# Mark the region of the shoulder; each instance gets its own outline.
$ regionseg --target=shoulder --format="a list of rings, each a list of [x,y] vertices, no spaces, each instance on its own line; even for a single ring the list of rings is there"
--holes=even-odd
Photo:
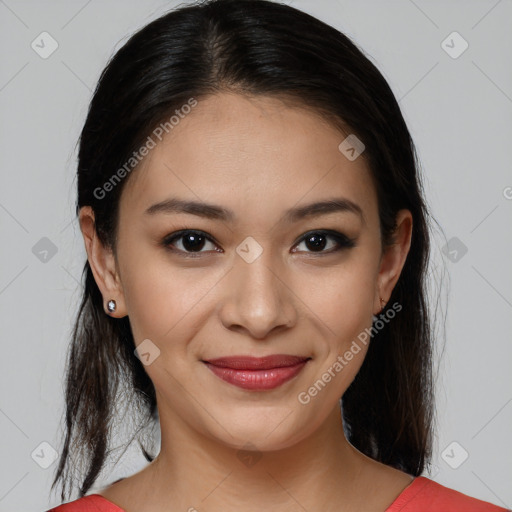
[[[125,512],[121,508],[109,501],[101,495],[95,494],[90,494],[92,495],[85,496],[74,501],[63,504],[47,511],[48,512]]]
[[[426,477],[419,476],[415,479],[398,497],[385,512],[425,512],[433,510],[441,510],[445,512],[507,512],[508,509],[483,501],[442,485]]]

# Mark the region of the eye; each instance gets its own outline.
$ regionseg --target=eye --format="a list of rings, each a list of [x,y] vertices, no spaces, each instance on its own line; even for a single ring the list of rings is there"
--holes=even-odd
[[[322,254],[328,254],[336,252],[346,248],[351,248],[355,246],[355,239],[351,239],[341,233],[334,231],[320,230],[318,231],[312,231],[304,235],[300,240],[300,244],[303,244],[312,251],[306,251],[310,252]],[[335,240],[333,245],[332,243],[330,250],[324,250],[328,244],[329,239]]]
[[[191,230],[185,230],[171,234],[162,241],[162,244],[170,250],[175,251],[175,248],[168,246],[175,246],[174,242],[178,240],[182,240],[182,242],[175,245],[181,245],[182,248],[178,247],[176,252],[181,252],[186,254],[184,255],[194,257],[193,253],[201,252],[206,243],[211,243],[215,248],[216,246],[213,240],[203,232]]]
[[[326,230],[310,231],[302,236],[294,247],[303,243],[311,251],[298,251],[294,250],[293,252],[309,252],[323,254],[328,254],[336,252],[346,248],[350,248],[355,246],[355,239],[351,239],[339,232]],[[172,234],[162,240],[162,245],[171,251],[183,253],[187,257],[194,257],[202,252],[207,252],[202,250],[208,243],[212,244],[214,252],[222,252],[211,237],[200,231],[190,230],[183,230]],[[329,239],[334,241],[329,250],[325,250]]]

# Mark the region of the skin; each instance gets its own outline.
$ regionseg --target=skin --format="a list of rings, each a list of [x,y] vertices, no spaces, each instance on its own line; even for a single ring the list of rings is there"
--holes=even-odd
[[[80,209],[80,224],[91,268],[106,305],[111,298],[117,300],[116,319],[129,315],[136,345],[148,338],[161,352],[145,369],[156,388],[162,438],[160,455],[140,472],[104,489],[99,493],[128,512],[204,510],[213,511],[267,510],[384,511],[412,480],[411,476],[368,458],[346,441],[338,401],[358,372],[369,346],[360,343],[361,351],[306,405],[296,398],[322,376],[381,311],[380,297],[387,301],[397,281],[410,248],[413,217],[407,209],[398,212],[395,244],[385,251],[381,247],[376,194],[364,157],[349,161],[337,148],[346,135],[311,111],[282,103],[279,99],[222,93],[203,99],[149,154],[129,179],[121,196],[116,256],[97,239],[90,207]],[[270,391],[247,391],[227,383],[213,374],[200,360],[231,355],[265,356],[271,354],[288,354],[312,357],[297,377]],[[148,206],[171,197],[211,203],[234,210],[234,222],[208,219],[185,213],[144,214]],[[334,197],[344,197],[360,205],[364,219],[350,212],[335,212],[286,224],[282,218],[287,209]],[[356,240],[355,246],[327,254],[338,244],[329,236],[323,249],[299,240],[307,232],[329,228]],[[173,242],[175,253],[161,245],[163,238],[181,229],[199,230],[216,241],[205,241],[195,259],[183,255],[192,252],[183,237]],[[241,258],[235,249],[250,235],[264,250],[251,264]],[[252,465],[246,465],[237,457],[248,442],[256,457]]]

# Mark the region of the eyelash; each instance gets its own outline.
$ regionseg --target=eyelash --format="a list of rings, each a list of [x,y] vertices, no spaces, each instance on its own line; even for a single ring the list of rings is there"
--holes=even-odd
[[[343,234],[332,230],[316,230],[305,233],[294,245],[294,247],[305,241],[312,235],[323,235],[329,238],[333,238],[337,242],[338,246],[337,248],[326,251],[323,250],[318,252],[310,251],[306,251],[306,253],[321,256],[335,253],[345,249],[347,249],[355,247],[355,238],[350,238]],[[171,247],[172,243],[188,234],[193,234],[203,236],[209,241],[214,244],[217,245],[216,241],[205,233],[201,231],[186,229],[171,234],[165,237],[162,241],[162,245],[168,250],[174,253],[177,253],[189,258],[196,258],[206,251],[195,252],[188,252]]]

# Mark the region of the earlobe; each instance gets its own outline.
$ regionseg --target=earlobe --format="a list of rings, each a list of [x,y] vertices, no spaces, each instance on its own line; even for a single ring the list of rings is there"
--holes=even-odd
[[[84,241],[90,267],[97,285],[103,297],[104,307],[104,312],[110,316],[121,317],[127,315],[124,311],[124,299],[123,292],[116,266],[115,258],[111,249],[105,246],[100,240],[96,232],[94,212],[90,206],[85,206],[80,209],[79,216],[79,222]]]
[[[387,303],[399,278],[406,260],[411,245],[413,222],[412,215],[409,210],[405,209],[398,212],[396,218],[396,228],[393,237],[393,244],[385,248],[381,261],[376,292],[375,302],[382,305],[382,299]],[[382,307],[377,310],[382,311]]]

